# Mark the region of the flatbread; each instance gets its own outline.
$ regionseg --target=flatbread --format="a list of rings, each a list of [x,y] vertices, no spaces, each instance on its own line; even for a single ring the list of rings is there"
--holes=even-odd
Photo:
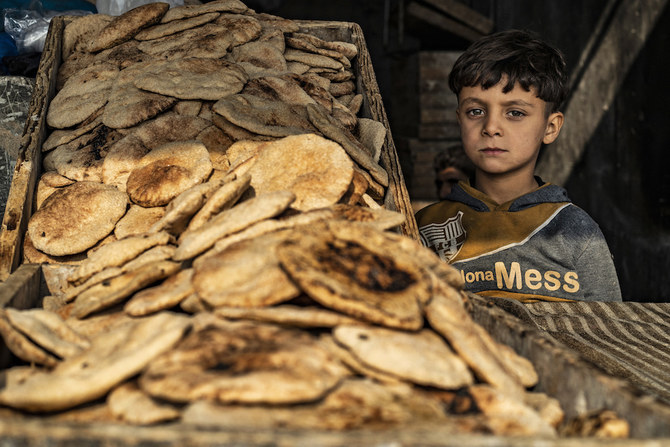
[[[275,43],[263,41],[252,41],[234,48],[231,53],[231,59],[240,64],[249,64],[260,69],[273,69],[284,73],[287,69],[287,65],[281,49],[277,48]],[[256,72],[260,70],[252,70]]]
[[[358,53],[358,49],[356,45],[349,42],[324,40],[312,34],[297,32],[292,32],[291,37],[308,43],[318,48],[323,48],[333,50],[339,52],[349,59],[353,59]]]
[[[90,346],[89,340],[77,333],[67,326],[63,320],[56,314],[39,308],[24,310],[20,310],[9,308],[6,311],[6,315],[10,323],[16,328],[40,346],[50,352],[61,358],[68,358],[78,354]]]
[[[72,127],[84,121],[107,103],[113,84],[119,73],[118,67],[109,63],[99,63],[84,69],[69,77],[61,89],[50,102],[47,114],[47,122],[49,126],[60,129]]]
[[[151,40],[166,36],[205,24],[215,19],[220,15],[215,12],[200,15],[180,20],[170,21],[170,23],[163,23],[152,26],[141,31],[134,36],[135,39],[140,41]]]
[[[205,224],[216,215],[221,212],[232,207],[247,189],[251,181],[251,177],[247,174],[222,185],[208,197],[205,203],[197,212],[190,221],[187,228],[190,230],[196,230]]]
[[[269,100],[273,100],[295,105],[307,105],[315,102],[313,98],[303,89],[297,75],[289,74],[284,74],[273,76],[263,76],[257,77],[249,81],[245,86],[243,92],[245,94],[264,98]]]
[[[212,166],[207,149],[203,144],[195,141],[183,141],[181,142],[168,143],[154,149],[141,158],[129,176],[126,185],[127,194],[133,202],[142,206],[149,207],[166,205],[174,198],[189,188],[203,182],[211,174]]]
[[[126,213],[117,223],[114,229],[114,234],[118,239],[122,239],[126,237],[148,232],[149,228],[156,222],[162,218],[165,213],[165,207],[155,207],[147,208],[137,205],[132,204]]]
[[[294,49],[301,50],[311,53],[313,53],[329,57],[334,59],[341,63],[346,68],[351,68],[351,63],[348,58],[338,51],[322,47],[317,47],[310,42],[292,35],[293,36],[286,36],[286,45]]]
[[[464,309],[458,291],[449,287],[442,287],[436,291],[433,297],[425,307],[426,317],[435,331],[444,337],[450,345],[469,366],[477,378],[506,394],[520,399],[525,391],[519,380],[507,371],[504,366],[490,350],[488,345],[482,341],[480,332],[474,327],[476,324]]]
[[[24,262],[28,263],[43,264],[77,265],[81,263],[87,257],[86,253],[79,253],[71,255],[61,256],[52,256],[38,250],[33,245],[28,232],[26,232],[23,242],[23,254]]]
[[[446,417],[441,405],[438,401],[414,392],[406,386],[398,385],[392,387],[367,379],[347,378],[339,386],[318,402],[289,406],[229,405],[216,404],[205,400],[194,402],[185,408],[182,420],[186,424],[213,429],[236,429],[259,430],[278,429],[301,430],[368,430],[372,431],[427,424],[447,429],[450,425],[452,419]]]
[[[187,230],[180,236],[178,248],[173,258],[177,260],[185,260],[193,257],[209,249],[219,239],[242,230],[255,223],[278,215],[288,208],[295,199],[295,195],[289,191],[277,191],[270,193],[264,194],[242,202],[231,208],[220,213],[206,224],[195,230]]]
[[[340,204],[332,205],[335,216],[350,221],[367,223],[380,230],[387,230],[403,224],[406,220],[405,216],[399,212],[381,208],[375,209],[354,205]]]
[[[285,189],[291,191],[297,196],[291,207],[303,211],[324,207],[337,203],[347,190],[353,176],[353,162],[339,144],[314,134],[302,134],[287,137],[264,145],[248,171],[251,178],[251,187],[257,195]]]
[[[111,307],[124,301],[135,292],[156,282],[166,278],[180,270],[180,264],[169,261],[157,261],[142,266],[138,268],[93,286],[77,296],[71,311],[71,315],[76,318],[83,318],[89,315]]]
[[[153,66],[156,62],[152,61],[135,64],[121,71],[114,83],[109,95],[109,99],[102,116],[102,122],[112,128],[129,128],[156,116],[174,105],[178,100],[177,98],[141,90],[134,85],[134,81],[149,67]]]
[[[311,67],[316,67],[332,69],[336,71],[345,69],[345,67],[340,61],[328,56],[321,55],[305,51],[287,48],[284,54],[287,61],[294,62],[299,62],[310,66]]]
[[[359,326],[339,326],[332,331],[335,340],[350,350],[362,362],[371,367],[420,385],[450,390],[461,388],[473,384],[473,377],[465,363],[449,347],[441,338],[432,331],[427,329],[414,333],[357,325]]]
[[[100,32],[94,40],[89,44],[88,50],[92,52],[97,52],[108,48],[131,39],[142,29],[159,22],[169,8],[170,4],[162,2],[155,2],[136,7],[116,17],[106,26]]]
[[[380,239],[374,235],[377,230],[358,224],[332,221],[331,226],[337,223],[339,227],[330,229],[328,224],[315,224],[301,232],[300,236],[286,241],[278,247],[277,252],[282,266],[297,285],[314,300],[325,306],[362,320],[399,329],[416,330],[424,325],[420,303],[431,295],[430,284],[426,277],[427,273],[419,266],[397,253],[388,245],[375,245]],[[332,233],[333,229],[337,229],[337,234]]]
[[[327,114],[323,108],[316,104],[306,106],[310,121],[314,124],[323,135],[339,143],[358,164],[367,170],[374,179],[384,186],[388,186],[388,173],[376,162],[375,162],[367,151],[357,139],[336,123],[334,118]]]
[[[132,133],[130,133],[111,146],[101,165],[101,180],[106,184],[117,187],[120,190],[125,192],[127,180],[130,173],[137,163],[150,149],[145,146],[141,140]]]
[[[99,34],[101,30],[109,24],[115,18],[105,14],[90,14],[77,17],[69,23],[67,23],[63,31],[62,47],[61,54],[64,62],[76,51],[88,51],[89,44],[93,38]]]
[[[53,367],[58,364],[59,360],[54,356],[43,349],[34,343],[19,331],[11,325],[7,317],[5,309],[0,309],[0,335],[4,341],[5,346],[15,355],[19,358],[27,362],[43,365],[49,367]],[[6,386],[10,386],[9,382]]]
[[[230,163],[227,154],[227,149],[233,144],[233,140],[215,125],[210,125],[210,126],[201,131],[194,139],[204,144],[208,150],[213,169],[224,172],[228,171],[230,167]]]
[[[211,123],[207,120],[197,116],[185,116],[171,112],[166,112],[147,122],[133,129],[133,135],[141,140],[144,145],[150,149],[154,149],[167,143],[195,139],[202,131],[211,126]]]
[[[117,387],[110,392],[106,401],[111,413],[118,419],[134,425],[148,425],[168,422],[179,418],[181,414],[178,408],[168,404],[157,401],[153,399],[140,389],[135,382],[127,382]]]
[[[150,227],[149,232],[165,231],[175,235],[181,234],[193,216],[200,210],[207,200],[207,197],[213,193],[219,186],[216,182],[206,182],[192,187],[186,190],[170,201],[165,209],[165,213],[161,219],[156,222]]]
[[[36,249],[53,256],[63,256],[79,253],[91,247],[112,232],[116,224],[126,211],[128,200],[126,194],[111,186],[92,182],[77,182],[53,193],[33,215],[28,224],[28,231],[32,242]],[[67,220],[62,218],[68,216]]]
[[[253,133],[275,137],[282,137],[307,133],[314,133],[316,129],[307,118],[305,107],[301,105],[291,105],[280,101],[265,99],[257,96],[245,94],[236,94],[221,99],[214,104],[213,110],[233,124]]]
[[[180,271],[176,274],[168,278],[159,285],[142,290],[136,293],[124,306],[124,310],[127,314],[137,317],[151,314],[177,306],[183,300],[194,292],[191,279],[193,273],[193,269],[185,269]]]
[[[0,403],[9,407],[38,412],[62,410],[93,401],[103,396],[116,385],[137,374],[156,357],[173,347],[181,338],[190,325],[190,318],[177,314],[164,312],[157,315],[129,322],[92,339],[90,348],[78,355],[64,361],[51,372],[36,373],[20,383],[2,388],[0,392]]]
[[[179,20],[215,12],[244,13],[250,10],[245,4],[238,0],[216,0],[202,4],[196,4],[192,5],[188,4],[178,6],[170,9],[162,19],[162,23],[167,23],[175,20]]]
[[[68,279],[72,284],[80,283],[84,281],[92,275],[108,267],[117,267],[136,257],[143,252],[157,245],[166,245],[171,239],[170,235],[166,232],[158,232],[154,233],[144,233],[137,235],[127,237],[108,244],[89,254],[88,258],[72,273]]]
[[[265,307],[286,301],[298,296],[300,292],[280,267],[275,251],[276,247],[291,233],[283,232],[275,232],[241,242],[213,256],[208,257],[205,261],[195,266],[193,278],[194,289],[200,298],[212,307],[224,306],[233,307]]]
[[[386,135],[387,131],[383,123],[378,121],[366,118],[359,118],[358,122],[357,131],[358,137],[361,142],[369,151],[373,159],[377,162],[379,162],[383,145],[386,139]]]
[[[357,320],[337,312],[315,306],[299,306],[288,304],[281,304],[270,307],[253,308],[243,307],[232,307],[218,306],[213,310],[214,314],[220,317],[232,320],[248,320],[266,323],[278,324],[289,327],[308,328],[332,328],[340,325],[351,324],[357,324]]]
[[[249,16],[229,14],[223,14],[214,21],[201,26],[149,41],[140,42],[138,48],[142,51],[166,60],[175,60],[187,57],[193,57],[219,59],[224,57],[231,48],[252,40],[260,35],[261,27],[257,20]]]
[[[172,109],[176,114],[187,116],[198,116],[202,108],[203,101],[191,100],[184,100],[178,102]]]
[[[45,155],[43,162],[45,170],[54,170],[65,177],[78,181],[86,181],[101,182],[103,178],[102,172],[104,160],[108,152],[123,136],[117,131],[101,124],[87,134],[67,144],[60,146]]]
[[[311,401],[322,397],[337,385],[349,373],[327,350],[320,346],[317,339],[302,331],[280,328],[276,326],[247,323],[223,323],[190,333],[180,345],[151,364],[139,379],[140,386],[152,396],[174,402],[186,402],[203,398],[223,402],[283,404]],[[217,365],[228,365],[224,369]]]
[[[102,109],[99,109],[99,114],[92,119],[88,119],[77,126],[78,127],[67,129],[56,129],[50,133],[42,145],[42,152],[47,152],[57,147],[70,142],[90,132],[101,124],[101,117]]]
[[[190,57],[176,60],[154,62],[143,69],[133,80],[135,86],[143,90],[181,99],[194,100],[218,100],[229,95],[235,94],[241,91],[248,79],[246,73],[236,65],[221,59],[215,59]]]

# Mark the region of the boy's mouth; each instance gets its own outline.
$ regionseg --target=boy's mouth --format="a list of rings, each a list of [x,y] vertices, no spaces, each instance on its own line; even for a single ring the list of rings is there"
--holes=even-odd
[[[480,149],[480,153],[481,152],[488,155],[495,155],[500,154],[506,152],[506,150],[500,148],[494,147],[488,147],[486,148]]]

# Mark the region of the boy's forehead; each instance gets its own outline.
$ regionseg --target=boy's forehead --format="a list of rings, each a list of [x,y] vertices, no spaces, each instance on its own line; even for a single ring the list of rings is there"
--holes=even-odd
[[[485,89],[479,84],[474,86],[469,86],[463,87],[459,93],[458,98],[459,104],[469,100],[476,101],[488,100],[515,101],[522,101],[531,104],[543,105],[546,102],[537,96],[537,89],[531,85],[530,90],[525,89],[517,82],[511,90],[506,92],[504,90],[507,84],[506,80],[502,79],[499,83],[489,88]]]

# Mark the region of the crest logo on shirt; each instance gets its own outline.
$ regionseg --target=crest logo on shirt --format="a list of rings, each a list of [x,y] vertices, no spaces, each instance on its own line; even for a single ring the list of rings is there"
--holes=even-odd
[[[457,254],[466,240],[466,232],[462,224],[462,220],[463,212],[459,211],[456,216],[448,219],[442,223],[433,223],[420,227],[420,235],[423,245],[431,249],[438,254],[441,259],[448,262],[452,260]]]

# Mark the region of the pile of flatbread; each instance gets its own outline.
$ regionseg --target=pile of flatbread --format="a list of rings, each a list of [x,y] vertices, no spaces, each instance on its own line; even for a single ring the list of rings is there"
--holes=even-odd
[[[20,364],[2,372],[0,403],[6,410],[63,420],[104,421],[144,425],[174,422],[208,428],[279,428],[343,430],[439,424],[456,432],[555,436],[564,414],[555,398],[529,391],[539,380],[531,363],[495,340],[469,317],[460,275],[415,241],[396,232],[405,216],[382,206],[389,178],[379,159],[386,132],[381,123],[357,117],[361,104],[351,63],[358,51],[352,43],[327,41],[304,32],[292,21],[254,12],[236,0],[224,0],[171,8],[162,2],[141,6],[117,17],[90,15],[75,19],[65,27],[57,89],[46,119],[52,131],[44,143],[44,169],[36,193],[36,211],[30,219],[24,245],[25,261],[43,263],[49,290],[41,309],[0,309],[0,334]]]

